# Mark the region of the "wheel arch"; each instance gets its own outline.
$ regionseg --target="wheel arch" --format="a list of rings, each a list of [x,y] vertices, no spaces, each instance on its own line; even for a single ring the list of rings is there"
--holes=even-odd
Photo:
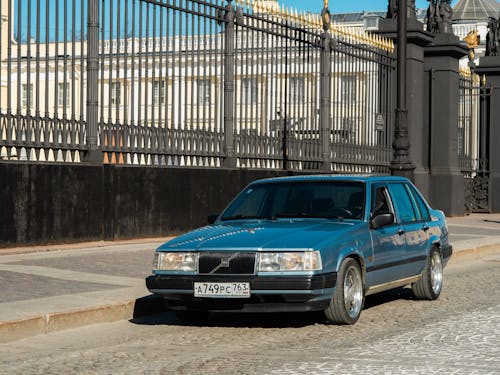
[[[428,255],[429,257],[433,247],[434,247],[438,250],[441,255],[442,256],[443,256],[442,252],[442,248],[440,239],[438,236],[434,236],[430,238],[430,242],[431,246],[430,245],[429,249],[427,253],[427,257]]]
[[[362,277],[363,289],[365,288],[366,284],[366,269],[365,262],[363,257],[359,252],[355,251],[352,251],[344,255],[339,261],[337,269],[339,269],[340,265],[346,259],[351,258],[355,260],[357,262],[360,267]]]

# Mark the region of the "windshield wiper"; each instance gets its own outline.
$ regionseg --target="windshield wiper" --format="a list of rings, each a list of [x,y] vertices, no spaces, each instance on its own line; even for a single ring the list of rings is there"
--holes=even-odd
[[[310,213],[300,212],[298,213],[288,213],[276,214],[275,217],[278,218],[305,218],[316,217]]]
[[[221,218],[221,221],[235,220],[250,219],[260,219],[262,218],[257,216],[243,215],[239,214],[239,215],[230,216]]]
[[[296,213],[276,214],[275,217],[278,218],[309,218],[328,219],[332,219],[343,220],[344,218],[343,216],[339,215],[321,215],[312,213],[298,212],[300,213]]]

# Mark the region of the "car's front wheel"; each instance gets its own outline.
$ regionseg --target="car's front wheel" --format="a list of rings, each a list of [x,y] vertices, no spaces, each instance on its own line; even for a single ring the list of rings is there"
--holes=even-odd
[[[443,279],[443,271],[442,258],[439,251],[435,246],[431,250],[426,266],[419,281],[412,284],[412,290],[414,295],[417,299],[428,300],[434,300],[438,298],[442,289]]]
[[[342,262],[337,275],[336,288],[329,305],[324,311],[327,318],[331,323],[346,325],[352,325],[359,319],[364,301],[364,292],[361,269],[357,261],[352,258],[347,258]]]

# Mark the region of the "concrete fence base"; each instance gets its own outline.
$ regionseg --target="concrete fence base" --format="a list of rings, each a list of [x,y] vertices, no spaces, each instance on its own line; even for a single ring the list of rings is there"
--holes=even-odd
[[[158,237],[185,231],[205,224],[209,213],[219,213],[236,193],[252,180],[285,175],[284,171],[245,170],[239,169],[206,169],[135,167],[95,164],[56,164],[0,162],[0,247],[57,243],[67,243],[87,241],[125,239],[143,237]]]

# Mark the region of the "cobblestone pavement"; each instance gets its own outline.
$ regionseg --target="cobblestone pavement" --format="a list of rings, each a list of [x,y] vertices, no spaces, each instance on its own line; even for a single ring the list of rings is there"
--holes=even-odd
[[[325,324],[320,314],[304,314],[214,315],[194,325],[183,325],[177,322],[173,313],[164,313],[138,321],[101,324],[40,336],[0,345],[0,374],[7,374],[279,374],[478,374],[500,374],[500,255],[472,262],[459,262],[446,269],[444,290],[437,301],[414,301],[407,288],[369,297],[360,319],[354,326],[342,327]]]

